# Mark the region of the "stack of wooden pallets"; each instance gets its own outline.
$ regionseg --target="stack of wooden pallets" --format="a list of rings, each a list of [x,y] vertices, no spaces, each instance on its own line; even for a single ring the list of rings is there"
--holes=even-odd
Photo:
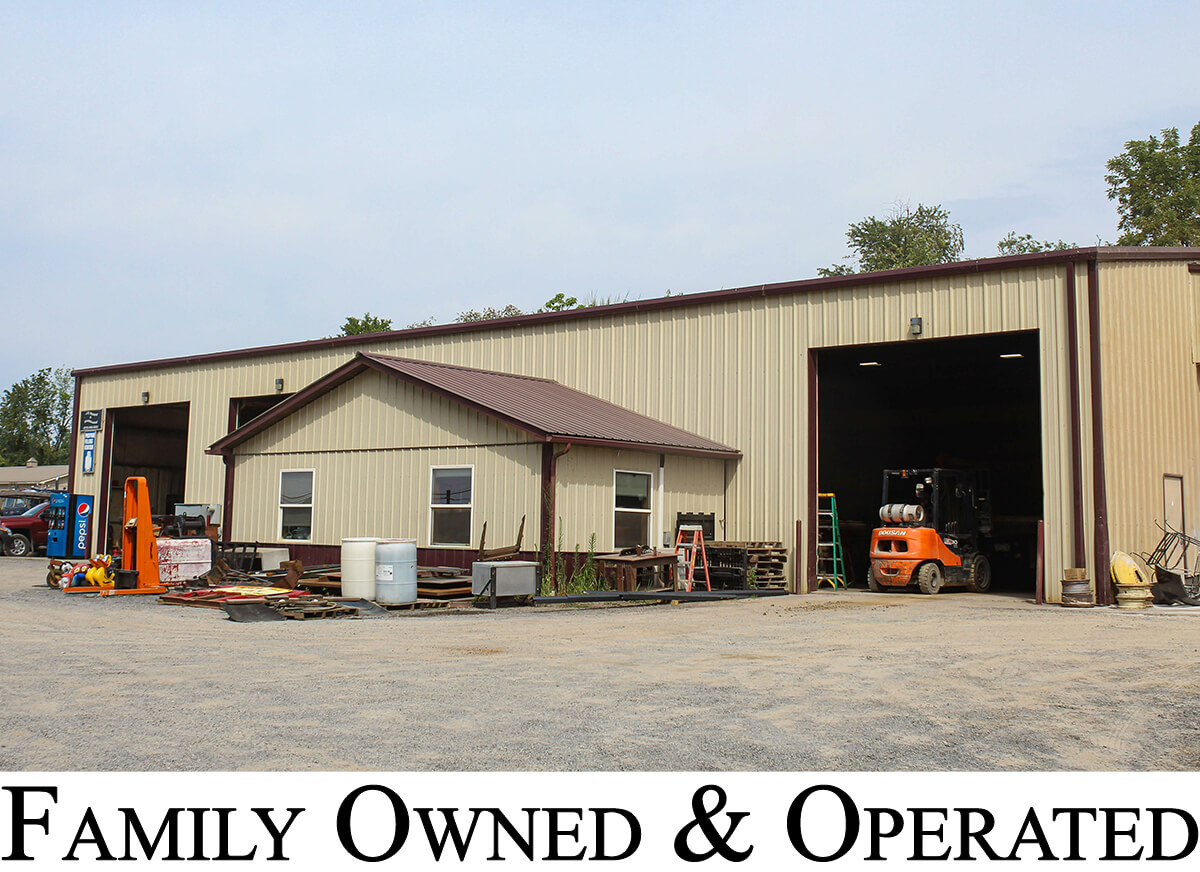
[[[787,582],[786,575],[787,549],[782,542],[756,541],[737,542],[731,541],[715,541],[706,544],[714,587],[729,588],[785,588]]]
[[[463,575],[461,569],[454,567],[418,567],[417,576],[418,597],[422,599],[443,600],[468,599],[472,597],[472,579],[470,575]]]

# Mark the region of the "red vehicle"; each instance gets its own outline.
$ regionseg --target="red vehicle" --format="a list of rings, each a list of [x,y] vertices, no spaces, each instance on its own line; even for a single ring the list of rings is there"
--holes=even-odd
[[[44,515],[49,506],[49,502],[43,502],[20,515],[6,517],[0,525],[0,547],[5,555],[17,557],[33,556],[36,550],[46,548],[49,528]]]

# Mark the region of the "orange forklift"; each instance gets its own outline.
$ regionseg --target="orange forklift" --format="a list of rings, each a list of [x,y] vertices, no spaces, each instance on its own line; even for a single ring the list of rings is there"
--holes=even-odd
[[[971,591],[985,592],[991,587],[991,566],[982,549],[993,531],[988,476],[984,471],[933,468],[884,470],[883,503],[879,515],[882,526],[872,532],[868,584],[871,591],[898,589],[916,583],[923,594],[932,595],[947,586],[964,586]]]

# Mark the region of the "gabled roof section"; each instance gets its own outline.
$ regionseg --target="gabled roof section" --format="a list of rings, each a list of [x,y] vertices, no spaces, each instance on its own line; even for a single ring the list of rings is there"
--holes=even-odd
[[[668,453],[740,458],[738,450],[547,379],[377,354],[362,353],[265,413],[210,446],[209,454],[230,454],[233,448],[365,371],[374,370],[445,397],[528,433],[540,441],[593,445]]]

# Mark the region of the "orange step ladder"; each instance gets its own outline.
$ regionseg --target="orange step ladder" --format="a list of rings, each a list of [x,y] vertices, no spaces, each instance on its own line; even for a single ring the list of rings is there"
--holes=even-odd
[[[687,591],[691,592],[696,580],[697,554],[699,554],[704,575],[703,579],[707,590],[712,591],[709,573],[709,566],[704,543],[702,526],[696,525],[682,525],[678,528],[675,550],[678,562],[685,569],[682,581]],[[676,590],[680,580],[677,575]]]

